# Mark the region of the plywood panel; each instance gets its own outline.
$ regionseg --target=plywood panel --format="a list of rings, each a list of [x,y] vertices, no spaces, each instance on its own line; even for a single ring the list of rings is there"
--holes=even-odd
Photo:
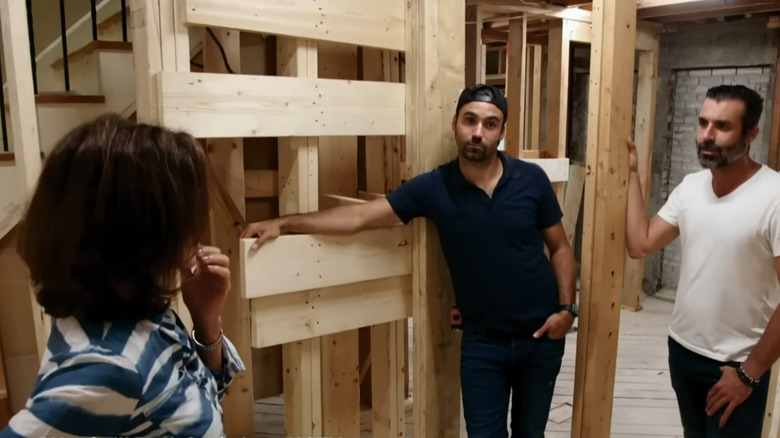
[[[260,250],[252,252],[250,248],[255,239],[241,239],[241,255],[242,271],[246,273],[244,277],[244,297],[249,299],[291,292],[403,275],[411,274],[411,226],[395,226],[387,228],[366,231],[350,236],[286,235],[266,243]]]
[[[410,275],[406,275],[339,286],[296,292],[257,299],[253,301],[252,316],[253,346],[258,348],[306,339],[411,317],[412,284]]]
[[[360,0],[232,0],[228,2],[221,0],[186,0],[186,23],[201,26],[212,26],[311,39],[347,43],[359,43],[365,46],[400,50],[404,50],[404,0],[385,0],[380,2]]]
[[[360,135],[399,135],[404,133],[405,125],[404,85],[389,83],[284,77],[198,73],[162,72],[159,77],[161,93],[162,119],[166,126],[187,131],[197,137],[205,138],[222,137],[258,137]]]

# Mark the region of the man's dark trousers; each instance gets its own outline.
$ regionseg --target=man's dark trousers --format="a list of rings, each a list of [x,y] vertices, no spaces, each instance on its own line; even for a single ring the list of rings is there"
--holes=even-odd
[[[546,335],[538,340],[529,335],[522,337],[499,336],[480,330],[465,328],[463,332],[461,351],[461,381],[465,423],[469,438],[507,438],[507,421],[510,393],[512,397],[511,427],[513,438],[543,438],[557,377],[561,367],[566,339],[550,340]]]
[[[712,417],[708,417],[706,411],[707,394],[723,375],[720,367],[725,365],[736,366],[736,364],[723,363],[703,356],[687,349],[670,337],[668,340],[670,376],[672,385],[677,397],[685,438],[760,438],[761,436],[770,377],[770,371],[761,377],[761,382],[744,402],[734,409],[724,428],[719,427],[720,418],[726,407]]]

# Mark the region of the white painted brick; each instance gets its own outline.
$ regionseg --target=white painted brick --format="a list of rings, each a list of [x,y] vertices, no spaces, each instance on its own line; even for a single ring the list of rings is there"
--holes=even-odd
[[[732,82],[736,79],[736,75],[730,77],[731,79],[723,77],[724,76],[718,76],[704,77],[700,78],[699,83],[702,85],[706,85],[710,87],[712,86],[719,85],[726,83]]]
[[[739,68],[737,73],[738,75],[749,74],[763,74],[763,68],[761,67],[747,67],[743,68]]]
[[[682,85],[698,85],[703,78],[692,76],[685,76],[678,79],[676,83],[678,87]]]
[[[738,72],[736,68],[726,68],[724,69],[714,69],[712,70],[712,74],[713,76],[720,75],[734,75]]]
[[[711,76],[712,74],[712,70],[710,69],[703,69],[699,70],[690,70],[689,72],[691,76]]]

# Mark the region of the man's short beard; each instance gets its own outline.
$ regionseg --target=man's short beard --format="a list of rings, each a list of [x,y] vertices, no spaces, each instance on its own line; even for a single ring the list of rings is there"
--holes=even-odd
[[[747,145],[744,137],[739,139],[736,143],[728,147],[722,147],[716,144],[712,141],[696,142],[699,164],[708,169],[718,169],[726,167],[733,163],[749,150],[749,145]],[[712,156],[702,154],[702,150],[710,150],[717,151],[719,154]]]
[[[467,149],[469,144],[477,144],[473,142],[467,142],[462,146],[461,151],[461,156],[467,160],[471,162],[478,163],[482,163],[486,162],[490,159],[491,155],[491,147],[483,141],[478,144],[482,147],[479,151]],[[497,149],[497,145],[493,148],[493,149]]]

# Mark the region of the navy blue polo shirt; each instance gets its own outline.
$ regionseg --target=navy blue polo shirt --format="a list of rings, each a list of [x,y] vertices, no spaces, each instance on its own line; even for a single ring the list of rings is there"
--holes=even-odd
[[[465,323],[487,329],[525,336],[539,329],[550,315],[559,311],[558,286],[549,259],[545,256],[542,230],[558,223],[563,215],[551,182],[541,166],[507,156],[499,151],[504,170],[491,198],[482,190],[466,180],[459,168],[457,159],[415,177],[386,196],[397,216],[406,224],[416,217],[426,217],[434,223],[438,231],[441,245],[452,278],[456,302]]]

